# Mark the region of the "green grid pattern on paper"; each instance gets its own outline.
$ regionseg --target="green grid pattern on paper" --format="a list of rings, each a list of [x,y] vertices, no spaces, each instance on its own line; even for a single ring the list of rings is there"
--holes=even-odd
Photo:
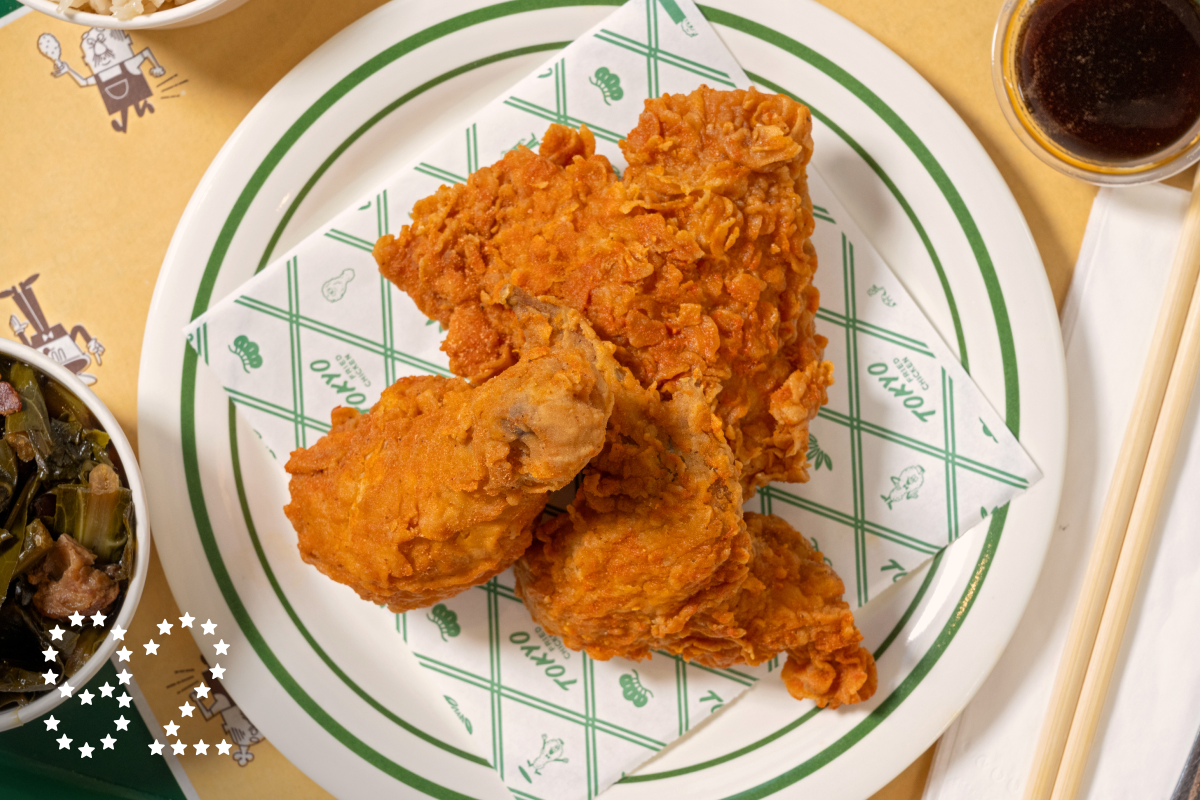
[[[492,740],[492,764],[501,779],[505,780],[502,701],[513,702],[580,726],[584,729],[588,798],[593,798],[600,793],[599,745],[598,738],[601,734],[628,742],[655,754],[670,744],[601,717],[597,711],[596,696],[595,661],[582,652],[582,686],[584,701],[583,713],[505,684],[501,672],[500,601],[521,603],[513,587],[504,584],[496,577],[473,590],[487,593],[488,640],[489,644],[488,675],[480,674],[415,651],[414,654],[423,668],[489,693]],[[732,669],[721,670],[702,666],[663,651],[655,651],[655,657],[673,660],[678,719],[678,735],[684,735],[692,726],[689,709],[688,669],[698,670],[721,677],[737,685],[739,692],[757,681],[754,676]],[[407,643],[407,613],[395,614],[397,630]],[[513,793],[521,797],[534,797],[513,788]]]
[[[645,56],[647,73],[647,97],[652,99],[661,96],[660,66],[673,67],[699,76],[708,82],[733,89],[735,85],[728,73],[662,49],[659,45],[658,6],[662,7],[674,23],[683,22],[683,12],[673,0],[661,0],[646,4],[646,30],[644,42],[617,32],[604,29],[594,35],[598,41]],[[598,139],[618,144],[626,138],[623,134],[572,115],[568,112],[567,69],[566,59],[559,59],[548,72],[538,77],[553,78],[555,89],[555,107],[550,108],[527,99],[511,96],[504,101],[505,105],[545,121],[578,128],[585,124]],[[465,182],[462,177],[430,165],[422,164],[415,169],[427,175],[452,182]],[[477,156],[474,165],[470,170],[478,168]]]
[[[622,141],[625,137],[621,134],[598,125],[570,115],[567,106],[566,59],[559,59],[543,77],[553,77],[555,88],[555,109],[550,109],[528,100],[511,96],[504,101],[505,105],[547,121],[577,128],[586,125],[597,138],[614,143]]]
[[[233,301],[238,305],[288,324],[291,383],[291,404],[285,405],[226,386],[226,390],[234,403],[289,422],[293,426],[295,448],[308,447],[311,432],[323,435],[329,431],[329,422],[307,415],[305,408],[304,367],[302,335],[317,334],[324,338],[357,347],[380,358],[384,367],[385,383],[389,386],[398,379],[401,365],[420,373],[450,377],[449,371],[435,364],[395,348],[393,288],[386,278],[379,276],[381,300],[380,339],[368,338],[300,313],[300,279],[298,257],[293,257],[286,262],[288,301],[287,309],[244,294]],[[359,250],[371,250],[373,243],[334,228],[324,234],[329,238]],[[389,224],[387,194],[385,190],[375,197],[377,224],[382,236]],[[207,324],[199,327],[188,339],[200,357],[208,362]]]
[[[827,406],[820,409],[818,418],[845,427],[850,439],[852,512],[848,513],[771,484],[759,491],[760,510],[765,514],[773,514],[775,501],[838,523],[850,529],[854,537],[856,601],[860,607],[870,600],[868,589],[867,534],[915,551],[923,558],[935,555],[941,547],[868,519],[864,475],[863,440],[867,435],[942,462],[945,477],[946,543],[954,542],[961,534],[958,503],[958,477],[962,470],[1017,489],[1029,488],[1026,479],[959,454],[955,421],[955,391],[953,378],[941,368],[942,427],[943,447],[938,447],[863,419],[860,395],[859,336],[869,336],[932,358],[933,354],[925,343],[858,318],[854,253],[854,245],[843,232],[841,236],[844,307],[841,312],[822,307],[817,313],[818,320],[843,328],[846,344],[846,367],[844,380],[847,387],[848,413],[842,413]],[[833,223],[826,209],[814,205],[814,215]]]
[[[204,322],[192,332],[187,335],[188,344],[196,351],[198,357],[207,365],[209,361],[208,326],[208,322]]]
[[[675,24],[684,21],[684,13],[673,0],[660,0],[657,4],[653,2],[646,3],[646,41],[642,42],[604,28],[594,36],[599,40],[646,57],[648,86],[647,97],[653,99],[661,95],[659,72],[660,65],[664,64],[693,73],[707,80],[734,89],[735,84],[727,73],[661,49],[659,45],[658,15],[657,9],[660,4]]]
[[[421,162],[413,168],[416,172],[452,185],[466,183],[468,178],[432,164]],[[476,123],[472,123],[465,131],[465,145],[467,169],[469,175],[479,169],[478,135]],[[388,232],[385,213],[381,223],[379,237]],[[386,204],[386,190],[383,195]]]

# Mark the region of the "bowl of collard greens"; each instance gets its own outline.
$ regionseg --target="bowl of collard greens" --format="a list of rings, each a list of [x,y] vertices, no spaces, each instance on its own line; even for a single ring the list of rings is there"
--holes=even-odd
[[[132,448],[111,412],[76,376],[43,353],[0,338],[0,694],[0,731],[18,726],[42,715],[66,699],[56,688],[66,682],[81,689],[118,647],[111,633],[114,627],[128,628],[147,577],[150,543],[144,488]],[[47,671],[58,676],[52,684],[45,680]]]

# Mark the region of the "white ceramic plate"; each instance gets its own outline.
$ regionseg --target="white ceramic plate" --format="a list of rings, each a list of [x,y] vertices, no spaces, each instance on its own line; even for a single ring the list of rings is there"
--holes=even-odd
[[[210,167],[179,225],[156,288],[144,343],[139,402],[142,453],[160,556],[180,605],[241,628],[224,681],[250,718],[289,759],[337,796],[509,797],[482,759],[470,755],[468,734],[425,689],[427,684],[404,655],[392,619],[300,563],[285,516],[286,486],[278,468],[183,340],[182,326],[407,162],[448,129],[613,10],[592,0],[438,4],[408,0],[381,8],[336,36],[283,79],[244,121]],[[871,37],[813,1],[725,0],[702,9],[758,85],[794,93],[818,116],[815,163],[1043,470],[1044,481],[858,614],[868,644],[880,654],[880,690],[869,703],[828,713],[790,700],[777,681],[767,681],[605,793],[612,800],[685,796],[699,800],[762,796],[865,798],[897,774],[935,740],[982,683],[1020,619],[1046,550],[1060,493],[1065,447],[1065,384],[1057,315],[1035,246],[1008,188],[964,123],[912,69]]]

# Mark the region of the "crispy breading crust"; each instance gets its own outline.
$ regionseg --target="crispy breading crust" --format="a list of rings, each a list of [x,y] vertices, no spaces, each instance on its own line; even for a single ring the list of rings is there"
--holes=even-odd
[[[568,645],[597,657],[647,658],[660,649],[712,667],[759,663],[787,651],[783,676],[791,694],[831,707],[867,699],[875,691],[875,666],[842,596],[845,586],[799,533],[778,518],[742,513],[742,501],[771,480],[806,481],[808,425],[824,402],[833,374],[814,326],[819,297],[812,283],[817,258],[809,240],[814,225],[805,172],[812,150],[809,109],[783,96],[702,88],[689,95],[670,95],[647,101],[637,127],[621,145],[629,167],[620,179],[596,149],[591,132],[551,125],[537,155],[522,146],[470,176],[466,184],[444,188],[414,206],[412,224],[378,241],[374,252],[382,273],[412,296],[422,310],[449,328],[444,346],[455,372],[487,387],[508,377],[527,336],[505,302],[512,285],[560,301],[585,316],[625,368],[605,373],[615,396],[603,450],[589,463],[569,512],[536,527],[534,543],[515,565],[517,589],[537,622]]]
[[[746,496],[772,480],[805,481],[808,423],[825,400],[833,366],[821,360],[826,341],[813,328],[819,297],[811,282],[817,260],[809,239],[814,225],[804,170],[812,151],[809,109],[784,96],[741,90],[720,92],[703,87],[689,95],[667,95],[647,102],[637,127],[621,145],[630,167],[619,181],[606,158],[595,154],[591,132],[552,125],[537,155],[521,146],[494,165],[472,173],[466,184],[443,188],[414,206],[412,224],[378,242],[374,252],[382,273],[411,295],[423,312],[449,327],[445,346],[454,372],[480,382],[512,365],[520,334],[505,307],[489,303],[498,287],[510,283],[536,294],[554,296],[584,314],[601,337],[617,345],[617,357],[644,386],[659,386],[670,395],[678,378],[695,374],[742,468],[739,478]]]
[[[870,698],[876,684],[874,659],[863,647],[848,604],[842,600],[844,584],[803,536],[778,517],[744,513],[735,459],[700,391],[685,379],[668,402],[640,386],[618,386],[605,449],[589,465],[569,511],[537,527],[533,544],[515,566],[517,589],[535,621],[570,647],[602,660],[617,656],[643,660],[659,649],[708,666],[727,667],[742,663],[759,664],[785,651],[790,655],[783,676],[791,694],[831,707]]]

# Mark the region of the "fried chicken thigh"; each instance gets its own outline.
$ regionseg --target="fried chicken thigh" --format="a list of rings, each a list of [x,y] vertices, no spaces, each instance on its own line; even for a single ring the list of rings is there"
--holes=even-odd
[[[831,707],[868,699],[876,688],[875,664],[842,597],[845,586],[804,538],[778,517],[744,513],[735,459],[700,389],[683,379],[670,400],[663,403],[654,390],[618,388],[604,451],[590,464],[568,512],[538,527],[531,549],[515,565],[518,591],[537,623],[572,647],[601,660],[616,656],[643,659],[660,649],[712,667],[761,663],[784,651],[790,655],[782,675],[791,694]]]
[[[532,525],[542,512],[548,493],[567,485],[590,459],[600,452],[613,402],[611,383],[618,368],[611,355],[612,345],[600,341],[575,311],[517,295],[512,301],[522,340],[519,362],[481,387],[436,376],[403,378],[383,392],[381,399],[366,415],[347,407],[333,410],[331,432],[309,448],[293,452],[289,461],[291,502],[284,510],[298,533],[298,546],[303,559],[331,578],[354,588],[360,596],[398,612],[432,604],[482,582],[505,569],[529,547]]]
[[[498,286],[513,283],[536,295],[552,295],[583,314],[644,386],[658,386],[670,395],[681,378],[696,373],[705,400],[721,420],[725,436],[742,468],[736,477],[747,496],[772,480],[805,481],[808,423],[825,400],[833,366],[821,360],[825,341],[813,330],[819,295],[811,283],[817,260],[809,239],[814,225],[804,170],[812,151],[809,109],[785,96],[701,88],[689,95],[669,95],[647,101],[638,125],[620,145],[629,165],[619,180],[605,157],[595,154],[592,133],[552,125],[536,154],[522,146],[471,175],[466,184],[443,188],[414,206],[411,225],[378,241],[374,252],[382,273],[408,293],[424,313],[448,326],[445,348],[454,372],[480,382],[513,364],[519,327],[510,310],[490,302]]]

